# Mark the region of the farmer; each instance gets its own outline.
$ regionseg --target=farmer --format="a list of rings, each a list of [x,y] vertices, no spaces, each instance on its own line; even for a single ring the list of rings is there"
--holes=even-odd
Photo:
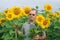
[[[31,40],[33,40],[27,36],[29,36],[29,31],[27,30],[29,30],[36,27],[34,22],[37,15],[37,10],[33,9],[29,12],[29,21],[25,22],[22,27],[22,31],[25,35],[27,39],[28,38]],[[42,36],[38,35],[34,35],[33,39],[36,40],[40,40],[38,39],[45,40],[46,36],[45,32],[44,31]],[[18,29],[18,34],[20,34],[21,33]],[[25,40],[27,40],[26,38]]]

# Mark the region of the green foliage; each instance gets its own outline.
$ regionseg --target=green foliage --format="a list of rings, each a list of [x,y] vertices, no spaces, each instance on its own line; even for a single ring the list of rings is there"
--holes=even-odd
[[[2,24],[0,26],[0,33],[2,33],[2,35],[0,35],[0,38],[4,40],[23,40],[24,39],[24,35],[21,33],[20,35],[18,34],[16,29],[15,29],[13,25],[16,24],[17,26],[17,28],[21,29],[23,24],[23,22],[24,24],[26,20],[27,22],[28,18],[24,16],[23,17],[19,19],[15,19],[11,20],[12,21],[7,20]]]

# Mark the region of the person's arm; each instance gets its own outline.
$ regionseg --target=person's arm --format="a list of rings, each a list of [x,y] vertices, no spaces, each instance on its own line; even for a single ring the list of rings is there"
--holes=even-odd
[[[18,28],[18,25],[14,24],[13,26],[19,35],[23,32]]]
[[[17,32],[19,35],[23,32],[21,30],[17,29]]]
[[[41,38],[43,40],[47,39],[46,38],[46,34],[47,33],[43,32]]]
[[[25,34],[24,27],[26,25],[23,24],[22,28],[18,28],[17,32],[19,33],[17,34],[21,34],[21,33]]]

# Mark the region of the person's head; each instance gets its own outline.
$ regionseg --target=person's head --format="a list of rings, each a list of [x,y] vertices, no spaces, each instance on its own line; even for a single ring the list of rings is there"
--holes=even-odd
[[[29,16],[30,20],[35,20],[37,14],[37,10],[35,9],[33,9],[29,12]]]

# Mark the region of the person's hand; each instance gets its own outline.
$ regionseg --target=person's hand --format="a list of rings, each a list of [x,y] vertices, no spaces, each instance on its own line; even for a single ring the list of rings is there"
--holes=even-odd
[[[41,38],[43,39],[41,40],[45,40],[46,38],[47,37],[43,35]]]
[[[40,39],[40,35],[36,35],[32,38],[35,40],[39,40]]]
[[[19,30],[17,30],[17,33],[20,35],[22,32]]]

